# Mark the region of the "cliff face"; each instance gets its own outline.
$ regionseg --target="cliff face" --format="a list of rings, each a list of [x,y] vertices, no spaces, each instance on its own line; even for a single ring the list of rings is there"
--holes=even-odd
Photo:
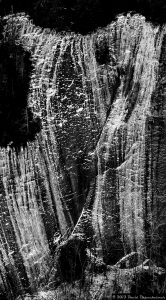
[[[158,182],[158,176],[163,176],[163,171],[158,164],[161,158],[164,170],[164,163],[165,133],[164,113],[163,109],[158,108],[160,98],[163,93],[163,88],[161,85],[161,77],[163,81],[163,75],[159,69],[163,67],[162,48],[164,32],[156,28],[152,28],[149,24],[143,24],[140,19],[133,18],[129,21],[125,21],[125,25],[121,26],[121,31],[117,35],[117,52],[121,71],[120,84],[113,102],[106,124],[103,129],[97,148],[98,158],[98,174],[96,194],[93,215],[94,224],[97,224],[96,216],[98,216],[101,234],[106,245],[106,260],[114,261],[115,257],[121,255],[122,243],[125,252],[135,251],[142,252],[147,255],[153,255],[153,250],[157,253],[158,249],[152,249],[158,246],[160,247],[163,242],[161,235],[160,245],[154,242],[158,234],[158,226],[164,226],[164,201],[161,190],[164,190],[164,179]],[[162,98],[161,103],[165,100]]]
[[[21,290],[29,286],[33,290],[37,289],[47,276],[50,267],[55,233],[66,235],[80,232],[94,240],[97,249],[107,263],[114,263],[126,253],[137,251],[154,259],[165,267],[166,263],[165,252],[166,248],[165,231],[166,227],[165,174],[166,165],[165,102],[165,27],[155,27],[145,21],[143,17],[137,15],[124,17],[120,17],[108,27],[93,34],[85,36],[70,34],[56,34],[56,32],[36,27],[24,16],[19,15],[6,18],[4,31],[6,40],[14,35],[15,41],[31,52],[33,66],[28,97],[28,105],[34,116],[40,119],[41,129],[34,139],[21,146],[10,145],[0,148],[1,164],[0,168],[1,178],[1,235],[0,280],[4,290],[13,284],[13,273]]]

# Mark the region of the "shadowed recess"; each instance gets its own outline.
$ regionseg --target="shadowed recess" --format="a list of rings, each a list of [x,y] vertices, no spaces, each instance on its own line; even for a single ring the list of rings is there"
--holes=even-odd
[[[12,42],[7,43],[2,43],[0,47],[0,114],[0,146],[6,146],[9,144],[15,146],[25,145],[27,141],[35,139],[35,134],[40,131],[40,122],[39,118],[34,118],[33,114],[27,103],[27,98],[29,86],[30,75],[32,68],[32,64],[30,58],[30,54],[22,48],[22,46],[12,44]]]

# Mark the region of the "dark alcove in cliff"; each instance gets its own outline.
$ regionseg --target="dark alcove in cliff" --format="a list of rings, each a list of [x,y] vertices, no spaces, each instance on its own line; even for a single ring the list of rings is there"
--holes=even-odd
[[[7,146],[8,144],[16,146],[25,145],[27,141],[34,139],[35,135],[40,129],[40,121],[38,118],[34,118],[32,111],[28,108],[27,103],[28,90],[29,88],[30,75],[32,68],[32,64],[30,58],[30,54],[23,49],[21,45],[15,45],[11,43],[4,42],[0,47],[0,114],[0,146]]]
[[[58,257],[58,264],[59,272],[61,275],[62,279],[72,283],[73,280],[77,280],[83,278],[84,271],[87,264],[86,245],[86,241],[79,235],[73,235],[72,239],[71,236],[66,243],[65,241],[59,248],[58,251],[57,259]]]
[[[98,44],[96,44],[96,48],[95,55],[97,63],[102,65],[103,64],[108,64],[110,62],[109,47],[109,46],[106,40],[102,40],[102,42]]]

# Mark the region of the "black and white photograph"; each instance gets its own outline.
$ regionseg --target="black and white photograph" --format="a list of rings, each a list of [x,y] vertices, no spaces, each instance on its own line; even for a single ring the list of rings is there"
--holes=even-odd
[[[166,300],[166,0],[0,0],[0,300]]]

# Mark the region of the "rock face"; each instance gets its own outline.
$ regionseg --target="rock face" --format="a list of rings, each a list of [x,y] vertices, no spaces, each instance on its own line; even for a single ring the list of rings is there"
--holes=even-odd
[[[0,240],[1,245],[0,270],[0,280],[3,291],[7,291],[10,285],[6,275],[13,271],[20,291],[28,287],[34,291],[45,281],[51,265],[51,254],[53,247],[54,234],[59,231],[61,235],[70,235],[70,243],[75,234],[85,234],[103,258],[106,263],[111,264],[116,262],[125,254],[135,251],[152,258],[159,264],[166,267],[166,241],[165,237],[166,223],[166,208],[165,193],[166,189],[165,172],[166,168],[165,101],[165,27],[154,27],[139,15],[120,17],[106,28],[90,35],[84,36],[73,34],[56,34],[56,32],[35,27],[25,15],[7,16],[4,30],[7,41],[13,33],[16,42],[32,53],[33,68],[28,97],[28,106],[34,115],[40,119],[41,129],[33,141],[29,141],[17,151],[15,146],[5,146],[0,148],[0,170],[1,208],[0,219],[1,223]]]

